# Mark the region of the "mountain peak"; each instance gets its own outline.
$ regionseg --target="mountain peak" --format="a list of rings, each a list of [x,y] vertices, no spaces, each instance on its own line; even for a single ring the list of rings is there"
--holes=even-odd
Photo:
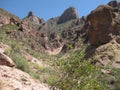
[[[79,17],[77,12],[75,8],[76,7],[71,6],[73,7],[70,7],[64,11],[62,15],[59,17],[58,24],[63,23],[69,20],[76,19],[80,18]]]
[[[36,16],[34,14],[31,10],[29,13],[28,11],[28,15],[22,20],[26,20],[34,23],[35,24],[39,25],[40,23],[40,18],[39,18]]]
[[[30,12],[29,10],[28,17],[33,16],[34,16],[33,12],[31,10]]]

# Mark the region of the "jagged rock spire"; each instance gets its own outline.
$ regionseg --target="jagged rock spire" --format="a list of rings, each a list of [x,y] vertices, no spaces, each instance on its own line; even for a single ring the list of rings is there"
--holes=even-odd
[[[108,4],[109,6],[114,7],[118,7],[120,4],[117,0],[111,0]]]
[[[34,16],[33,12],[31,10],[28,14],[28,17],[33,16]]]

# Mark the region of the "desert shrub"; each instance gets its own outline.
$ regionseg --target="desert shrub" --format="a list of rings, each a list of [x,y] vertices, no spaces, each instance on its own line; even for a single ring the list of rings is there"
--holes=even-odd
[[[49,66],[48,67],[46,66],[47,67],[41,66],[39,66],[39,65],[35,63],[32,63],[29,65],[33,67],[31,67],[33,70],[30,71],[29,74],[36,79],[40,80],[41,82],[46,83],[49,85],[51,85],[57,81],[58,77],[57,73],[58,75],[57,71]],[[34,68],[35,69],[33,69],[33,68]]]
[[[8,56],[10,54],[12,49],[10,48],[12,47],[9,47],[5,49],[5,52]]]
[[[13,30],[11,31],[16,30],[19,28],[15,25],[7,24],[8,25],[4,25],[2,28],[2,29],[7,30]]]
[[[44,83],[48,83],[46,84],[51,85],[54,83],[55,83],[58,78],[57,72],[53,69],[50,67],[41,67],[37,69],[38,71],[39,76],[40,76],[39,80]]]
[[[24,58],[17,56],[16,58],[18,59],[16,60],[15,61],[17,68],[18,68],[24,71],[29,72],[29,67],[28,63]]]
[[[30,71],[29,73],[32,77],[36,79],[40,79],[40,75],[36,72],[34,71]]]
[[[99,73],[100,69],[99,68],[95,66],[90,63],[90,60],[86,60],[84,59],[84,55],[80,52],[82,51],[77,51],[75,52],[70,54],[68,58],[64,60],[61,60],[59,63],[60,66],[63,72],[63,74],[59,81],[56,84],[56,86],[63,90],[107,90],[107,86],[105,82],[102,82],[97,79],[99,77],[97,77]]]
[[[11,47],[9,51],[9,48],[6,52],[6,53],[15,63],[17,68],[21,69],[22,71],[29,72],[30,68],[29,69],[29,64],[23,56],[22,57],[20,46],[17,42],[10,42]]]
[[[101,79],[103,79],[103,80],[108,82],[109,86],[112,90],[120,90],[120,68],[114,68],[111,67],[107,68],[110,72],[110,74],[102,75],[100,76],[102,76]],[[106,68],[105,68],[105,69],[106,69]]]
[[[12,59],[15,63],[17,68],[22,70],[23,71],[28,72],[29,74],[30,69],[29,64],[21,54],[13,51],[14,52],[10,54],[10,55]]]

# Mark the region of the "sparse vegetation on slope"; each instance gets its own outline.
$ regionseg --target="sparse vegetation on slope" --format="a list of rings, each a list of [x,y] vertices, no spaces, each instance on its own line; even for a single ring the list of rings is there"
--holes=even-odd
[[[65,90],[108,90],[107,83],[104,81],[99,80],[98,77],[101,71],[100,72],[100,67],[95,66],[90,63],[90,60],[85,60],[84,57],[83,53],[79,50],[73,53],[70,53],[68,58],[65,59],[60,61],[58,64],[59,64],[63,72],[62,72],[63,74],[61,78],[56,84],[56,87],[57,85],[60,89]]]
[[[55,90],[56,87],[62,90],[120,90],[120,62],[119,58],[120,52],[120,34],[119,25],[120,21],[119,17],[120,15],[120,11],[118,7],[119,3],[115,4],[115,8],[112,2],[110,5],[103,5],[94,10],[88,17],[77,18],[77,12],[76,14],[76,18],[72,19],[71,17],[64,21],[64,19],[58,23],[59,17],[50,19],[46,23],[44,20],[37,17],[32,14],[27,16],[23,20],[19,21],[12,19],[14,21],[10,23],[10,17],[19,19],[11,14],[1,9],[0,10],[0,15],[7,18],[2,19],[0,25],[0,42],[6,44],[11,47],[5,50],[5,54],[9,56],[15,63],[17,68],[21,70],[26,72],[36,79],[43,83],[46,83],[51,86],[51,89]],[[47,54],[52,53],[55,52],[53,57]],[[0,80],[0,89],[2,88],[2,84]],[[63,17],[66,18],[67,14]],[[59,52],[58,48],[61,48]],[[115,2],[117,1],[112,1]],[[104,20],[103,18],[104,15]]]
[[[5,50],[5,53],[15,62],[16,66],[16,68],[21,69],[21,70],[26,72],[28,73],[36,79],[40,80],[41,82],[50,84],[55,81],[55,77],[53,76],[56,72],[55,71],[52,67],[49,67],[49,64],[52,65],[51,61],[49,61],[51,56],[47,55],[47,56],[41,53],[34,51],[36,50],[31,50],[28,45],[29,45],[29,42],[26,41],[26,43],[24,43],[24,40],[18,41],[18,39],[13,37],[9,37],[11,36],[5,32],[7,32],[7,30],[11,30],[11,32],[14,32],[14,29],[16,33],[19,32],[18,29],[18,27],[13,25],[6,25],[1,28],[0,29],[0,42],[2,42],[10,46],[12,48]],[[32,63],[27,61],[25,58],[24,56],[23,58],[23,52],[27,52],[29,53],[33,56],[37,58],[37,59],[42,61],[43,62],[44,60],[44,63],[47,63],[47,68],[46,66],[44,67],[45,66],[40,66],[36,63]],[[29,38],[25,37],[23,38],[26,40]]]
[[[7,17],[16,18],[18,20],[20,19],[16,16],[8,12],[3,9],[0,8],[0,15],[6,16]]]

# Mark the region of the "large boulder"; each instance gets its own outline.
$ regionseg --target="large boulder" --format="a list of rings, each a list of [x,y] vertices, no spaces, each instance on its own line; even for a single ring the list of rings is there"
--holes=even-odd
[[[120,35],[120,27],[119,22],[120,24],[119,18],[119,14],[118,12],[114,12],[113,8],[108,5],[102,5],[100,6],[96,9],[89,14],[91,15],[88,15],[87,20],[88,26],[89,24],[88,37],[90,44],[95,45],[100,45],[110,42],[114,36]]]
[[[16,65],[15,64],[11,58],[4,54],[6,50],[10,50],[10,47],[9,46],[4,44],[1,42],[0,43],[0,65],[4,65],[12,67]]]
[[[74,7],[69,7],[71,8],[66,9],[63,14],[59,17],[58,24],[60,24],[66,22],[66,21],[74,19],[78,19],[79,17]]]
[[[2,53],[0,53],[0,65],[4,65],[12,67],[16,65],[15,64],[11,58],[6,55]]]

